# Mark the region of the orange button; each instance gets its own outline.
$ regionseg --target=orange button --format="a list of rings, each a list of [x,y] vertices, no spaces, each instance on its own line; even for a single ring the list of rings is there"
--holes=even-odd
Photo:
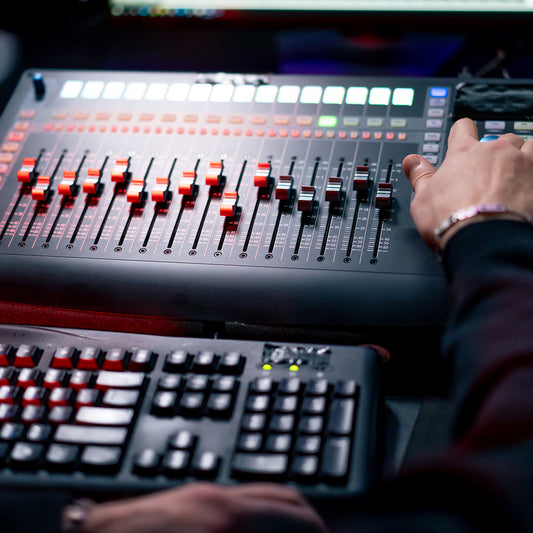
[[[4,143],[2,150],[6,152],[10,152],[12,153],[17,152],[20,146],[21,145],[17,142],[7,142],[9,143]]]
[[[14,142],[20,142],[24,140],[24,133],[20,131],[11,131],[8,136],[8,140]]]

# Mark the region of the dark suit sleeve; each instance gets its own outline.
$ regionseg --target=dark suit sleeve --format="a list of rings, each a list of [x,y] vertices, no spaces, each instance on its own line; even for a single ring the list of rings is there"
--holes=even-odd
[[[0,532],[5,533],[59,533],[61,529],[61,510],[67,502],[67,495],[53,491],[47,491],[37,492],[7,488],[0,488]]]
[[[442,351],[453,369],[454,401],[456,412],[454,443],[450,450],[427,467],[406,476],[402,482],[420,492],[425,479],[425,489],[434,491],[434,495],[420,494],[421,500],[427,503],[440,499],[443,507],[448,507],[465,518],[474,530],[533,531],[533,231],[533,226],[515,221],[495,220],[468,225],[452,237],[445,251],[443,261],[451,290],[451,306],[448,323],[442,340]],[[501,529],[493,529],[498,523]]]

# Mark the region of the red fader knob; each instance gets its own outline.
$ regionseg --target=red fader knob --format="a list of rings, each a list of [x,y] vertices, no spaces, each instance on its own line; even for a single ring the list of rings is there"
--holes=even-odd
[[[284,175],[279,177],[278,183],[276,187],[275,194],[275,198],[278,200],[289,200],[292,192],[293,180],[292,176],[288,175]]]
[[[169,177],[156,177],[156,182],[155,187],[151,190],[151,197],[152,201],[159,202],[165,202],[169,201],[170,193],[169,189],[170,181]]]
[[[258,163],[257,169],[254,178],[254,186],[262,188],[268,187],[268,182],[270,177],[271,171],[271,165],[270,161],[265,163]]]
[[[341,198],[342,180],[340,177],[329,177],[326,187],[325,196],[326,201],[331,202],[339,202]]]
[[[96,194],[100,185],[101,173],[101,169],[91,168],[88,171],[88,177],[84,181],[82,185],[82,189],[84,193],[89,194]]]
[[[133,203],[142,203],[144,196],[144,191],[145,183],[144,178],[132,178],[130,185],[128,188],[126,196],[128,202]]]
[[[315,187],[311,186],[302,186],[300,192],[297,205],[298,211],[307,212],[311,212],[313,209],[314,200],[315,196]]]
[[[184,170],[182,174],[182,178],[178,185],[178,192],[183,195],[192,195],[195,184],[196,178],[196,170]]]
[[[58,184],[58,194],[65,196],[71,196],[74,194],[76,187],[77,174],[76,171],[68,170],[63,171],[63,177],[62,181]]]
[[[49,176],[38,176],[36,184],[32,188],[32,198],[37,201],[46,201],[50,193],[50,189],[51,179]]]
[[[126,183],[129,177],[129,159],[117,159],[114,167],[111,173],[111,181],[117,183]]]
[[[17,171],[17,181],[24,183],[32,183],[36,176],[36,162],[35,158],[23,158],[23,164],[20,170]]]
[[[223,169],[223,161],[211,161],[209,167],[209,168],[206,174],[205,179],[206,185],[211,186],[219,186],[222,175]]]
[[[239,196],[237,191],[228,191],[224,192],[220,206],[220,215],[226,217],[233,217],[236,213]]]

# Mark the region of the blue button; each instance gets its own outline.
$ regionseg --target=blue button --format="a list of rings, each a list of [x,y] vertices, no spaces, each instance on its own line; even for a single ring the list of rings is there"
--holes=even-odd
[[[486,135],[479,141],[482,142],[488,142],[493,141],[499,138],[499,135],[496,135],[492,134],[490,135]]]
[[[432,87],[430,90],[430,96],[436,98],[440,98],[447,97],[448,95],[448,89],[444,87]]]

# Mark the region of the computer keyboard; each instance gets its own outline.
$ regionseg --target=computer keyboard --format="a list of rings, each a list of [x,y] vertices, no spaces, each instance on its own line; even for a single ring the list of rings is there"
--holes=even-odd
[[[200,478],[228,485],[243,481],[268,480],[294,484],[310,496],[348,496],[365,490],[375,481],[378,471],[378,423],[380,367],[378,355],[371,348],[210,339],[179,338],[82,330],[0,325],[0,485],[65,488],[77,493],[137,493],[162,489]]]

